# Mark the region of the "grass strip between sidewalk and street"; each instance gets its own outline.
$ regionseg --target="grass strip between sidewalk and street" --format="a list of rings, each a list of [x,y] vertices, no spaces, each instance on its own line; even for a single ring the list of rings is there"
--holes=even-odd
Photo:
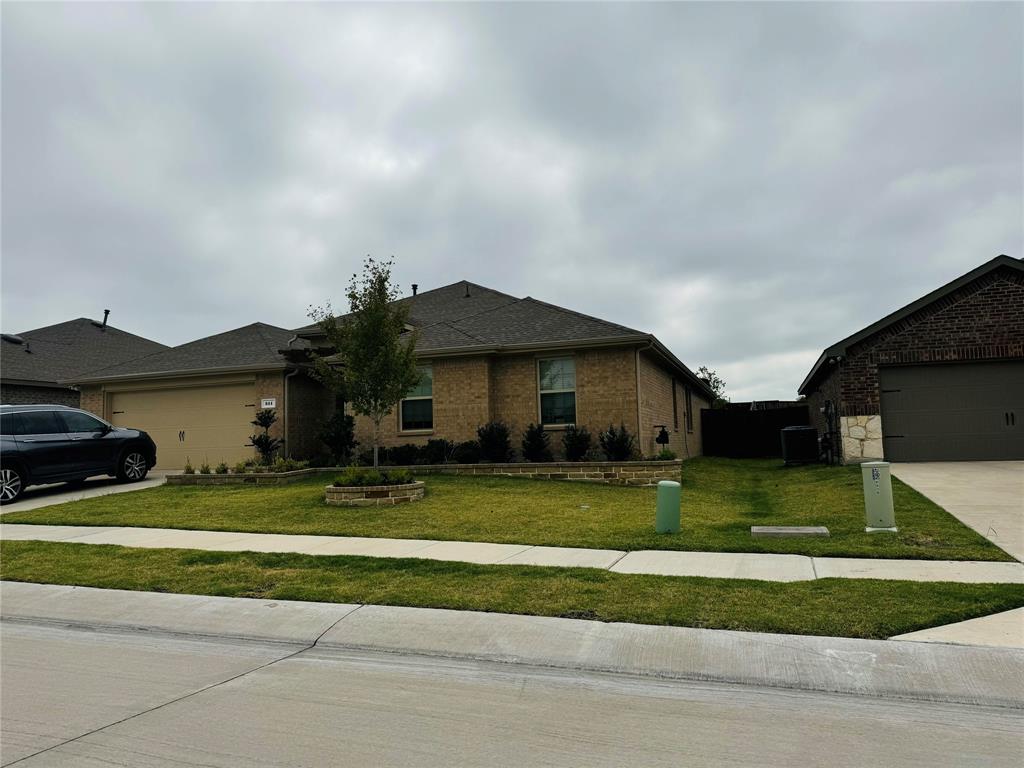
[[[655,549],[724,552],[788,553],[815,556],[909,559],[1012,561],[1012,557],[910,487],[893,480],[898,533],[865,534],[863,491],[860,468],[817,465],[785,468],[779,460],[735,460],[704,457],[685,462],[682,471],[682,531],[669,537],[654,533],[655,488],[623,487],[587,483],[474,476],[424,475],[426,494],[424,500],[388,507],[341,508],[325,504],[324,488],[335,476],[328,473],[289,485],[167,486],[64,503],[34,510],[4,514],[2,522],[31,524],[150,527],[243,532],[450,540],[625,550]],[[752,538],[752,525],[828,526],[830,538]]]
[[[119,546],[30,541],[4,541],[0,563],[0,577],[6,580],[132,590],[287,600],[356,603],[482,611],[720,629],[865,638],[879,638],[963,620],[1024,606],[1024,585],[937,583],[836,579],[783,583],[742,580],[619,574],[596,569],[471,564],[410,559],[133,548]]]

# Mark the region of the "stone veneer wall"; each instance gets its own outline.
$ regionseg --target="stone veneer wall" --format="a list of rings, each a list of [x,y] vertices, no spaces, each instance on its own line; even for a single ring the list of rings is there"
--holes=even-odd
[[[359,506],[391,506],[401,503],[406,503],[421,499],[424,495],[425,485],[421,480],[416,482],[397,485],[367,486],[360,487],[350,486],[326,486],[325,499],[328,504],[333,505],[354,507]]]
[[[653,485],[662,480],[680,481],[682,460],[669,461],[590,462],[511,463],[505,464],[464,464],[418,465],[402,467],[387,467],[387,469],[407,469],[416,475],[446,474],[457,475],[482,475],[578,481],[618,485]],[[167,476],[168,485],[226,485],[249,484],[278,484],[294,482],[315,474],[341,472],[344,467],[312,468],[283,473],[219,474],[172,474]]]
[[[847,463],[856,463],[863,460],[876,460],[884,458],[883,453],[881,415],[843,416],[839,418],[844,460]]]

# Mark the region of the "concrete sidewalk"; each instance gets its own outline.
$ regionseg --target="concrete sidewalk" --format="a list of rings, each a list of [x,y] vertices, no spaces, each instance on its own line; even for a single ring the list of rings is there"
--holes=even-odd
[[[143,481],[127,483],[108,477],[97,477],[86,480],[79,484],[58,483],[28,487],[18,501],[0,506],[0,515],[30,510],[84,499],[149,489],[166,483],[166,472],[162,470],[151,470]]]
[[[457,611],[163,594],[4,582],[0,584],[0,617],[6,622],[203,638],[284,643],[326,654],[371,651],[644,676],[672,680],[688,680],[1018,708],[1024,708],[1024,651],[999,648],[722,631]]]
[[[806,581],[822,578],[844,578],[973,583],[1024,583],[1024,563],[996,562],[899,560],[812,557],[800,555],[669,551],[617,551],[471,542],[326,536],[268,534],[153,528],[64,526],[5,524],[0,525],[0,540],[34,540],[92,544],[110,544],[133,547],[201,549],[215,551],[244,551],[330,555],[350,555],[386,558],[415,558],[483,564],[589,567],[620,573],[747,579],[780,582]]]

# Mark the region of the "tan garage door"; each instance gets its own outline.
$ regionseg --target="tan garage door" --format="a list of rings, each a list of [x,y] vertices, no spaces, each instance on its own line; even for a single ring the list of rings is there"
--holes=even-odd
[[[255,430],[250,423],[254,417],[256,400],[252,383],[230,385],[174,388],[113,393],[111,397],[111,420],[114,425],[140,429],[148,432],[157,444],[157,467],[161,469],[181,469],[188,459],[197,470],[204,461],[214,466],[222,461],[231,464],[254,456],[254,449],[246,445]]]

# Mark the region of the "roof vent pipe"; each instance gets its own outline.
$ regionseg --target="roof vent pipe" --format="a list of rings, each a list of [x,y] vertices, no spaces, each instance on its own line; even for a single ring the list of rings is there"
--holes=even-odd
[[[412,294],[414,298],[417,294],[418,288],[418,284],[412,284]]]
[[[109,309],[104,309],[104,316],[101,328],[106,328],[110,311]]]
[[[465,282],[465,291],[464,298],[469,298],[470,296],[470,284],[467,282]]]

